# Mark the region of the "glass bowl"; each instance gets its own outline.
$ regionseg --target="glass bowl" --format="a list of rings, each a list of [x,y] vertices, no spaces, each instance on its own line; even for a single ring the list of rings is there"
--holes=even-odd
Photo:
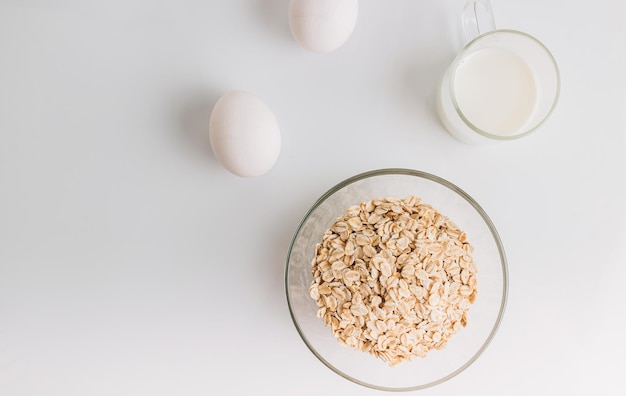
[[[440,384],[460,373],[476,360],[487,347],[493,338],[502,319],[506,304],[508,279],[505,253],[496,229],[487,215],[474,199],[455,185],[437,176],[411,169],[382,169],[359,174],[339,183],[319,198],[306,214],[296,230],[288,252],[285,274],[287,300],[292,318],[296,328],[306,345],[319,360],[334,372],[355,383],[374,389],[392,391],[412,391]],[[321,242],[323,234],[348,207],[377,198],[393,197],[404,198],[410,195],[418,197],[448,218],[466,232],[468,241],[474,246],[474,259],[477,269],[477,298],[468,311],[467,326],[451,337],[444,349],[430,351],[426,357],[404,362],[392,367],[372,355],[341,345],[321,319],[316,316],[318,308],[309,294],[309,287],[312,281],[311,264],[314,257],[316,244]]]

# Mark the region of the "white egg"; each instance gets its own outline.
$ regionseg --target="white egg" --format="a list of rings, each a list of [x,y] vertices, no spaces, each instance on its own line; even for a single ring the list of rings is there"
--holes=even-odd
[[[291,0],[289,7],[289,24],[293,36],[300,45],[309,50],[316,52],[330,52],[340,47],[345,43],[352,33],[356,24],[358,12],[358,0]]]
[[[218,161],[229,171],[239,176],[246,177],[255,177],[267,173],[274,165],[278,159],[281,147],[281,136],[279,127],[275,116],[265,103],[251,93],[239,91],[232,91],[222,96],[216,103],[211,114],[209,124],[209,134],[211,147]]]

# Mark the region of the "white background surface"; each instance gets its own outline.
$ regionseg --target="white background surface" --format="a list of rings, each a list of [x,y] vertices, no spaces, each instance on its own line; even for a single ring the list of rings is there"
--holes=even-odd
[[[524,30],[542,40],[553,51],[562,72],[562,99],[550,120],[533,136],[500,145],[472,147],[456,141],[443,130],[434,113],[434,88],[458,47],[458,14],[465,1],[362,0],[356,29],[347,44],[331,54],[311,54],[297,45],[289,33],[286,0],[77,1],[0,0],[0,394],[4,396],[147,395],[384,395],[346,381],[318,362],[300,339],[290,319],[283,286],[284,260],[293,231],[310,205],[331,186],[356,173],[377,168],[406,167],[433,173],[459,185],[480,203],[498,228],[509,259],[510,293],[505,318],[491,346],[471,367],[446,383],[417,393],[427,395],[557,395],[626,395],[623,328],[626,309],[624,254],[626,210],[626,30],[620,1],[492,0],[497,26]],[[238,178],[221,168],[208,147],[207,120],[215,99],[232,89],[248,90],[263,99],[279,120],[283,141],[281,156],[270,173],[255,179]]]

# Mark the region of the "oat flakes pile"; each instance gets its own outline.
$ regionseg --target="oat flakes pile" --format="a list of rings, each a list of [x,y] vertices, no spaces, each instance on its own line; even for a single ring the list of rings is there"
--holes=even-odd
[[[444,348],[450,337],[467,324],[467,312],[476,297],[476,268],[472,256],[473,248],[466,240],[466,234],[444,216],[418,198],[412,196],[405,199],[392,197],[365,202],[349,208],[325,233],[316,250],[312,265],[313,280],[308,291],[319,307],[317,314],[331,330],[341,344],[372,354],[392,366],[424,356],[431,350]]]

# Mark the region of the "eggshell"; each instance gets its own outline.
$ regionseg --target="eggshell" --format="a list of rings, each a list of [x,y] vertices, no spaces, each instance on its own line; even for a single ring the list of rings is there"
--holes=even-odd
[[[355,27],[358,14],[358,0],[291,0],[289,7],[289,24],[293,36],[298,43],[305,48],[314,52],[330,52],[342,46],[351,35]]]
[[[267,173],[274,165],[278,159],[281,147],[281,136],[279,127],[274,115],[264,102],[251,93],[239,91],[232,91],[222,96],[216,103],[211,114],[209,124],[209,134],[211,147],[218,161],[229,171],[236,175],[244,177],[256,177]]]

